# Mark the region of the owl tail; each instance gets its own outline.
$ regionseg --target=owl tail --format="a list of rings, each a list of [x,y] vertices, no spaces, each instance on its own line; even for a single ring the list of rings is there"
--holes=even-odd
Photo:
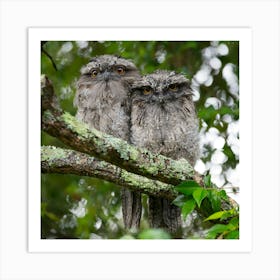
[[[141,193],[135,192],[133,192],[124,188],[123,188],[121,192],[122,192],[122,209],[123,217],[125,228],[129,229],[132,228],[139,228],[141,218],[142,208],[141,197]]]
[[[175,238],[179,238],[181,234],[181,228],[182,224],[181,217],[181,212],[180,208],[172,204],[170,200],[152,197],[150,195],[149,200],[149,222],[151,227],[156,228],[162,228],[166,230],[172,234]]]

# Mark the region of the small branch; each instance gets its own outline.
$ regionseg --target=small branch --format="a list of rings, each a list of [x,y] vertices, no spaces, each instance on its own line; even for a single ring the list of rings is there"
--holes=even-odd
[[[176,185],[183,181],[192,179],[194,174],[192,166],[184,159],[176,161],[158,154],[154,154],[147,150],[138,148],[129,144],[125,141],[100,132],[94,129],[89,129],[87,125],[79,121],[73,116],[66,112],[63,112],[59,106],[51,82],[44,76],[42,76],[41,83],[42,111],[42,129],[51,135],[58,138],[64,143],[76,150],[90,155],[115,165],[130,172],[152,179],[166,183]]]
[[[174,190],[174,186],[163,183],[158,181],[154,181],[138,175],[130,173],[118,167],[103,161],[98,160],[85,154],[71,150],[68,150],[56,147],[46,146],[41,146],[41,167],[42,173],[76,174],[75,175],[94,177],[105,180],[130,189],[136,191],[159,197],[170,199],[174,199],[178,194],[178,192]]]
[[[41,41],[41,49],[42,53],[44,53],[50,60],[52,64],[52,65],[57,72],[57,67],[52,57],[44,48],[44,45],[48,42],[46,41]]]

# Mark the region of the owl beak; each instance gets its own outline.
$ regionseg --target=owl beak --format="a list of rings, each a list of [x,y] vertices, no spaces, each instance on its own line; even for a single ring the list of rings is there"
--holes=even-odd
[[[160,104],[163,104],[164,103],[164,99],[162,95],[162,94],[161,90],[160,92],[157,92],[158,96],[158,100]]]
[[[103,78],[107,83],[110,77],[110,72],[106,71],[103,73]]]

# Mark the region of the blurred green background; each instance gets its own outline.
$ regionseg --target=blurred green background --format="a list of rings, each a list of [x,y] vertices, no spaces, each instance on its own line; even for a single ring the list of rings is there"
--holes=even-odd
[[[201,151],[201,157],[196,166],[197,171],[203,174],[210,173],[213,182],[227,191],[230,196],[238,193],[239,181],[238,169],[239,155],[239,42],[235,41],[217,42],[202,41],[174,42],[151,41],[147,42],[131,41],[119,42],[107,41],[101,42],[89,41],[50,41],[42,43],[41,66],[41,73],[46,74],[53,83],[62,108],[75,116],[76,109],[72,106],[75,93],[75,84],[80,74],[80,69],[94,56],[104,54],[116,54],[132,60],[140,70],[142,74],[150,73],[157,69],[167,69],[183,73],[190,79],[194,94],[198,115],[200,119]],[[124,238],[169,238],[167,234],[161,231],[149,231],[147,219],[147,197],[143,195],[143,216],[139,232],[128,232],[123,227],[121,211],[120,187],[98,179],[71,175],[41,174],[41,238],[48,238],[94,239],[105,238],[115,239]],[[203,227],[199,224],[191,223],[190,219],[185,221],[183,229],[185,238],[203,238]],[[41,137],[41,145],[51,145],[65,147],[60,141],[42,132]]]

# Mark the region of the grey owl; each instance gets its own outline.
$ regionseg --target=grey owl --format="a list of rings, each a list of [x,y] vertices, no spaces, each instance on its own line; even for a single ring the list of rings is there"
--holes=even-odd
[[[193,167],[199,156],[199,145],[198,122],[189,81],[181,74],[177,74],[171,71],[159,70],[151,74],[144,76],[133,84],[132,89],[131,126],[131,141],[135,146],[144,147],[153,152],[160,153],[174,159],[186,158]],[[152,227],[163,228],[174,234],[179,233],[181,226],[181,222],[180,209],[168,200],[149,196],[149,222]]]
[[[139,78],[139,73],[135,65],[130,61],[121,57],[112,55],[102,55],[94,57],[87,65],[81,68],[81,75],[77,83],[77,92],[74,100],[74,104],[77,108],[77,112],[76,117],[80,120],[88,124],[90,128],[94,128],[111,135],[129,141],[130,123],[130,107],[129,88],[136,78]],[[122,189],[122,206],[124,223],[126,228],[134,227],[138,227],[140,222],[142,206],[141,203],[141,194]]]

